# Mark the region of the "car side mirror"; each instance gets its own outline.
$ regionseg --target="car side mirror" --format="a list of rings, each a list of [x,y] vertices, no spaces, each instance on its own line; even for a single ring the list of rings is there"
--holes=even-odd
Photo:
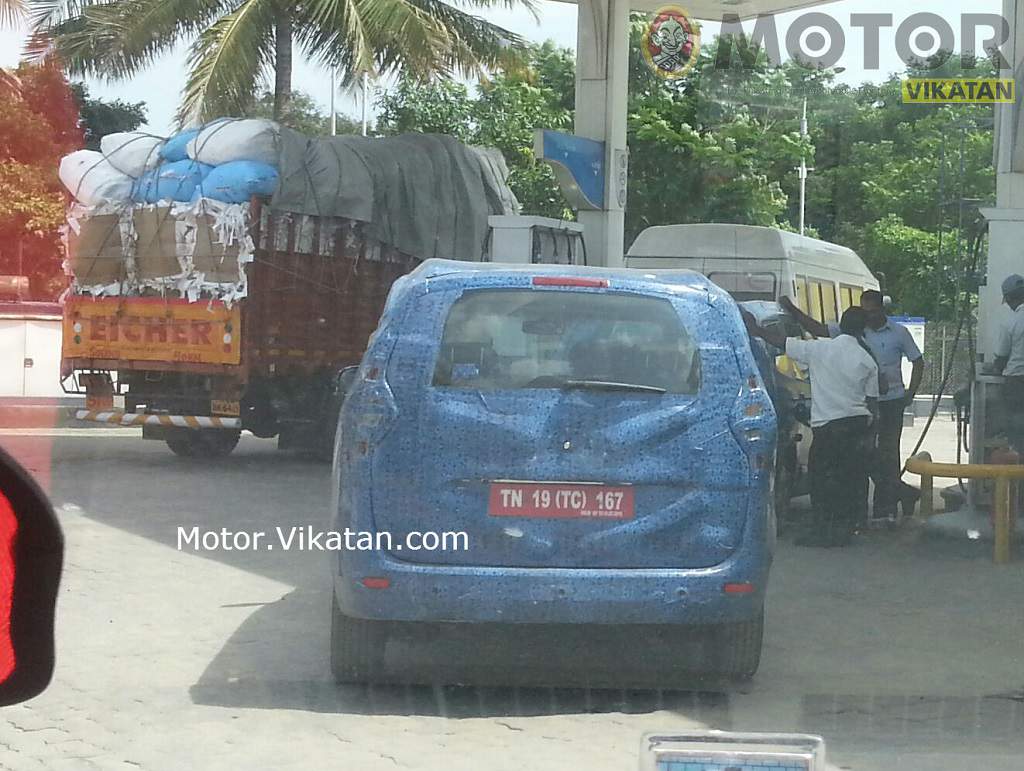
[[[50,682],[54,667],[54,621],[56,600],[63,560],[63,537],[54,512],[45,495],[26,472],[5,452],[0,449],[0,706],[16,704],[32,698],[42,692]]]

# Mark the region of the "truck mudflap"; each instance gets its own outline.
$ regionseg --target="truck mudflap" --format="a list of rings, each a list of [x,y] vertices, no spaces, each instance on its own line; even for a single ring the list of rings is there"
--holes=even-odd
[[[232,429],[237,430],[242,428],[241,418],[204,416],[129,413],[115,410],[111,411],[79,410],[74,415],[77,420],[112,424],[124,426],[156,426],[192,429]]]

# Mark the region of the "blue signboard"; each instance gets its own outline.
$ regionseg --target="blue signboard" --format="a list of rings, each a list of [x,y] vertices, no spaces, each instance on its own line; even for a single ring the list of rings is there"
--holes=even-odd
[[[572,206],[579,210],[601,210],[605,208],[605,146],[603,142],[555,131],[539,129],[535,133],[535,152],[538,157],[551,165],[561,188]]]

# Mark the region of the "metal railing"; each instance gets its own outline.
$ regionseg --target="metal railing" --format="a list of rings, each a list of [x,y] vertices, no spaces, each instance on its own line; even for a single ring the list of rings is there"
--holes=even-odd
[[[979,480],[987,479],[996,481],[993,501],[994,547],[993,559],[996,564],[1010,563],[1012,556],[1012,540],[1015,527],[1015,483],[1024,480],[1024,465],[968,464],[934,463],[929,453],[925,452],[914,456],[907,463],[906,470],[921,477],[920,515],[924,518],[934,515],[934,478],[964,479]]]

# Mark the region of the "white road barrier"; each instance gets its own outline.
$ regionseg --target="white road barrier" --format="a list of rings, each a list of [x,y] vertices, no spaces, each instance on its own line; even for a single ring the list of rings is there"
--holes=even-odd
[[[75,419],[83,421],[108,423],[126,426],[156,425],[170,427],[178,427],[196,429],[241,429],[241,422],[239,418],[200,416],[138,414],[119,411],[100,411],[80,410],[75,412]]]

